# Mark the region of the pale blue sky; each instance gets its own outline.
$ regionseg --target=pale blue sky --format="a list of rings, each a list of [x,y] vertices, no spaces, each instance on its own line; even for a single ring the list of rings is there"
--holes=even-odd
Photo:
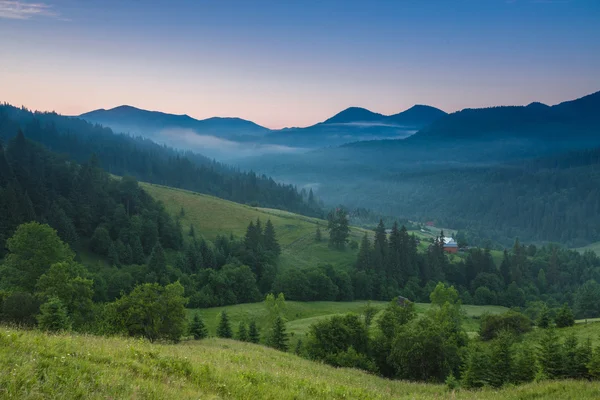
[[[97,108],[108,108],[123,104],[203,118],[213,116],[239,116],[269,127],[302,126],[318,122],[349,106],[361,106],[383,113],[396,113],[416,104],[430,104],[451,112],[462,108],[507,104],[526,104],[535,100],[552,104],[600,90],[600,0],[419,0],[369,1],[341,0],[309,1],[264,0],[242,1],[215,0],[209,1],[60,0],[0,1],[0,101],[74,115]]]

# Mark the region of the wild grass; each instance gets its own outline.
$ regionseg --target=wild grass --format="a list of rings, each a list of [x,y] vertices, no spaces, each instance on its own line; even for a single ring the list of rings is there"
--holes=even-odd
[[[597,399],[600,392],[600,383],[566,381],[544,382],[499,390],[463,391],[450,392],[442,385],[387,380],[355,370],[334,368],[261,346],[220,339],[184,342],[177,345],[151,344],[142,340],[74,335],[50,335],[35,331],[24,331],[0,326],[0,399],[245,399],[365,399]]]
[[[587,323],[583,320],[577,322],[574,326],[565,328],[555,329],[560,338],[563,339],[570,335],[574,334],[581,343],[589,338],[591,341],[593,346],[600,346],[600,319],[593,320],[588,320]],[[544,329],[535,329],[525,336],[525,340],[534,343],[538,343],[544,333]]]
[[[152,196],[163,203],[168,212],[174,216],[178,216],[183,207],[184,213],[180,220],[185,233],[192,224],[196,232],[203,235],[206,239],[213,240],[218,235],[232,235],[242,238],[250,221],[260,218],[264,224],[270,218],[276,230],[277,237],[282,248],[282,252],[279,263],[281,268],[296,267],[304,267],[330,263],[334,265],[349,266],[355,262],[358,249],[351,249],[348,245],[345,250],[337,250],[329,248],[327,241],[326,221],[278,210],[254,207],[184,190],[144,183],[140,185]],[[359,242],[365,232],[372,233],[361,228],[351,227],[350,240]],[[324,239],[320,242],[315,242],[317,223],[320,227]]]

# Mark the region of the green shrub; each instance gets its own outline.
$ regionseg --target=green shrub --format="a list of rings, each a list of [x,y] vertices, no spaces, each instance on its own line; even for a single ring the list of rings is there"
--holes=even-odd
[[[532,327],[531,320],[526,316],[520,313],[513,311],[509,311],[503,314],[494,315],[488,314],[482,316],[479,334],[482,340],[487,341],[494,339],[502,332],[505,331],[509,332],[517,336],[531,331]]]
[[[70,330],[71,324],[66,307],[62,303],[57,297],[52,297],[40,307],[40,313],[38,316],[38,322],[40,329],[54,332]]]

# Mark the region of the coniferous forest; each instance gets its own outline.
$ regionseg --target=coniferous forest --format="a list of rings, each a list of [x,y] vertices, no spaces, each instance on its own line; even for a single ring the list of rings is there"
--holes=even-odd
[[[177,151],[142,138],[113,133],[110,129],[75,118],[71,118],[52,113],[32,112],[26,109],[3,104],[0,108],[0,140],[5,142],[17,135],[20,129],[29,139],[39,142],[54,152],[66,155],[73,160],[81,163],[86,162],[94,155],[98,166],[111,174],[122,176],[132,176],[142,181],[175,187],[212,195],[244,204],[281,209],[312,216],[321,216],[322,212],[317,200],[305,198],[291,185],[280,184],[271,179],[252,172],[243,172],[191,152]]]

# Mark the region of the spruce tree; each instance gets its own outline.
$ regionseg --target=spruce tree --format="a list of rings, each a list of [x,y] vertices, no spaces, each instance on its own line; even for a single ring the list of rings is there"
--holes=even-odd
[[[260,335],[256,325],[256,322],[254,320],[250,322],[248,332],[248,341],[252,343],[258,344],[260,340]]]
[[[519,384],[531,382],[535,379],[537,371],[537,365],[535,361],[535,355],[533,350],[526,344],[515,353],[512,375],[512,383]]]
[[[188,236],[191,236],[189,237],[195,238],[196,237],[195,230],[193,225],[190,225],[189,231],[188,232]]]
[[[276,256],[280,255],[281,249],[279,244],[276,238],[275,230],[273,224],[269,218],[265,226],[263,238],[264,246],[265,250],[269,251]]]
[[[301,339],[298,339],[297,343],[296,341],[296,344],[294,352],[297,355],[301,355],[302,353],[303,347],[303,343]]]
[[[500,273],[504,281],[505,285],[507,285],[511,283],[511,274],[510,272],[511,268],[511,264],[509,255],[507,250],[505,248],[503,255],[503,259],[500,266]]]
[[[549,328],[552,322],[550,315],[550,310],[545,303],[536,322],[536,325],[540,328],[544,329]]]
[[[321,242],[322,240],[322,233],[319,224],[317,224],[317,226],[315,236],[315,241],[317,242]]]
[[[575,379],[583,379],[588,377],[587,365],[590,361],[591,357],[591,341],[588,340],[581,345],[579,345],[578,340],[574,333],[571,333],[565,340],[563,346],[563,371],[562,376],[566,378]]]
[[[512,372],[514,367],[514,363],[511,346],[512,346],[512,338],[510,334],[503,332],[493,342],[491,349],[491,364],[493,367],[490,372],[490,384],[495,387],[500,387],[512,380]]]
[[[368,271],[373,268],[372,263],[372,250],[370,242],[366,232],[361,241],[355,267],[357,271]]]
[[[563,303],[565,304],[559,309],[555,318],[556,327],[560,328],[573,326],[575,324],[575,320],[572,312],[570,308],[567,303]]]
[[[40,313],[38,316],[38,325],[40,329],[53,332],[70,330],[71,324],[66,307],[63,304],[58,297],[51,297],[47,302],[41,305],[40,309]]]
[[[228,316],[226,312],[227,311],[222,311],[220,315],[220,318],[219,323],[217,329],[217,336],[221,338],[232,338],[233,336],[232,330],[230,324]]]
[[[149,273],[154,273],[160,283],[167,275],[167,268],[166,257],[163,249],[159,241],[157,241],[153,249],[149,259],[147,265]]]
[[[190,334],[192,334],[195,340],[198,340],[206,338],[208,336],[208,332],[206,327],[203,321],[199,315],[200,314],[195,314],[191,325],[190,326]]]
[[[247,327],[245,322],[241,321],[240,322],[238,326],[238,330],[236,335],[236,339],[240,341],[246,342],[249,340],[248,331]]]
[[[274,321],[268,343],[270,347],[272,347],[276,349],[284,352],[288,350],[288,335],[286,331],[285,322],[281,316],[277,316]]]
[[[587,364],[588,372],[591,377],[595,379],[600,380],[600,346],[597,346],[593,352],[590,360]]]
[[[468,389],[477,388],[481,388],[489,383],[491,367],[491,363],[489,355],[481,346],[472,346],[469,350],[466,364],[462,376],[462,386]]]
[[[538,351],[538,358],[542,372],[548,379],[554,379],[559,378],[563,370],[563,360],[562,347],[558,340],[557,334],[554,328],[548,328],[545,332],[540,341]]]

